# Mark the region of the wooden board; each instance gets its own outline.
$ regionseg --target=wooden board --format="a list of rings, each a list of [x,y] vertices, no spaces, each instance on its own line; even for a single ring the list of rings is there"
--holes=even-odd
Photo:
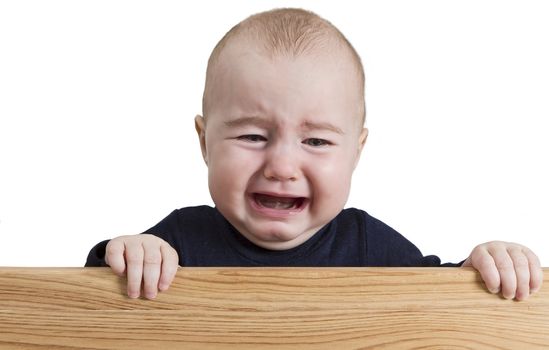
[[[462,268],[180,268],[172,287],[153,301],[127,298],[125,294],[125,280],[116,276],[106,268],[0,268],[0,349],[360,349],[364,348],[411,349],[549,349],[549,269],[544,269],[544,286],[541,291],[523,302],[507,300],[487,292],[476,271]]]

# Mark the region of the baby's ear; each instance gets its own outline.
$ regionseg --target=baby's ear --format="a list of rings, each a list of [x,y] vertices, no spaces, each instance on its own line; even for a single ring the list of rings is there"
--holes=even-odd
[[[205,137],[205,118],[200,115],[196,115],[195,120],[195,128],[197,132],[199,139],[201,149],[203,158],[207,166],[208,163],[207,158],[206,140]]]
[[[366,142],[368,135],[369,131],[367,128],[363,128],[359,137],[359,151],[361,152]]]
[[[366,142],[368,135],[369,132],[367,128],[363,128],[359,136],[358,141],[358,145],[356,159],[354,165],[355,169],[358,164],[361,154]]]

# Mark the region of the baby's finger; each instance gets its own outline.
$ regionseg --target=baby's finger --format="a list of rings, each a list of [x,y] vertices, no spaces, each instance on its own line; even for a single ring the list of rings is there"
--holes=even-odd
[[[120,276],[123,276],[126,269],[126,265],[124,255],[125,246],[123,241],[115,239],[108,242],[106,247],[105,260],[106,264],[109,265],[114,273]]]
[[[143,248],[141,243],[132,243],[126,245],[126,250],[125,254],[127,266],[127,290],[129,298],[135,298],[139,297],[141,289],[142,276],[143,272],[143,263],[144,255]]]
[[[488,252],[485,248],[479,248],[474,251],[471,257],[472,266],[479,271],[484,282],[488,290],[492,293],[498,293],[500,290],[500,283],[501,285],[500,275],[493,258]]]
[[[509,248],[508,253],[512,260],[515,272],[516,284],[515,298],[518,300],[525,300],[529,296],[530,292],[530,273],[529,262],[526,256],[523,252],[520,246]]]
[[[536,293],[540,289],[543,282],[543,272],[540,261],[536,254],[532,252],[529,248],[523,247],[523,251],[527,258],[529,263],[530,279],[530,293]]]
[[[179,259],[176,251],[168,244],[164,244],[161,246],[162,260],[162,267],[160,279],[158,287],[161,291],[167,290],[173,281],[178,268]]]
[[[494,249],[489,251],[494,260],[495,265],[499,273],[501,282],[501,289],[503,297],[507,299],[511,299],[515,297],[517,286],[517,278],[514,266],[513,261],[506,249]]]
[[[143,286],[145,297],[148,299],[153,299],[157,296],[158,290],[158,285],[160,274],[162,259],[159,245],[154,244],[150,246],[145,245],[144,249],[143,280]]]

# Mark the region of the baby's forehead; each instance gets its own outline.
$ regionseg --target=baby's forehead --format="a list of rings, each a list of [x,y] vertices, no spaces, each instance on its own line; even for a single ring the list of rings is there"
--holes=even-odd
[[[339,115],[343,111],[349,113],[348,106],[361,103],[360,88],[360,81],[355,73],[350,56],[339,54],[325,53],[320,50],[311,50],[296,57],[280,53],[270,54],[258,49],[256,44],[247,40],[242,40],[226,47],[215,67],[211,67],[209,102],[209,107],[212,111],[226,110],[228,106],[242,108],[259,105],[265,100],[283,105],[294,99],[290,96],[302,96],[305,90],[307,99],[300,98],[300,107],[311,116],[327,114]],[[341,97],[335,97],[343,93],[347,102],[344,108],[333,109],[340,104],[335,102],[334,98],[339,101]],[[294,91],[296,94],[285,95],[287,99],[278,100],[273,97],[280,96],[282,91]],[[233,100],[233,104],[228,105],[223,101]],[[351,114],[361,115],[360,111]]]
[[[249,123],[271,129],[277,129],[282,125],[311,129],[329,130],[331,128],[318,128],[327,118],[333,122],[340,119],[348,124],[347,116],[360,116],[360,95],[357,88],[358,78],[350,76],[352,70],[348,69],[341,73],[322,63],[316,62],[314,57],[284,58],[275,57],[271,58],[258,54],[244,56],[228,55],[227,59],[220,60],[218,74],[214,79],[209,98],[209,111],[206,115],[217,116],[224,120],[240,116],[251,117],[278,116],[276,125],[268,123],[264,120],[260,123]],[[240,126],[249,124],[235,123]],[[333,60],[326,60],[330,65]],[[259,118],[252,121],[258,122]],[[282,120],[286,121],[279,125]]]

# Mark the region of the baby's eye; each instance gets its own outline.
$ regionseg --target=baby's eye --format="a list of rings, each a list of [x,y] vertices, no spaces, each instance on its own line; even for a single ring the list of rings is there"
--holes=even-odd
[[[242,135],[237,137],[238,140],[241,140],[249,142],[260,142],[267,141],[267,140],[264,136],[255,134],[250,134],[248,135]]]
[[[301,143],[303,143],[307,145],[315,147],[320,147],[330,145],[332,144],[328,141],[323,139],[315,138],[310,138],[305,140]]]

